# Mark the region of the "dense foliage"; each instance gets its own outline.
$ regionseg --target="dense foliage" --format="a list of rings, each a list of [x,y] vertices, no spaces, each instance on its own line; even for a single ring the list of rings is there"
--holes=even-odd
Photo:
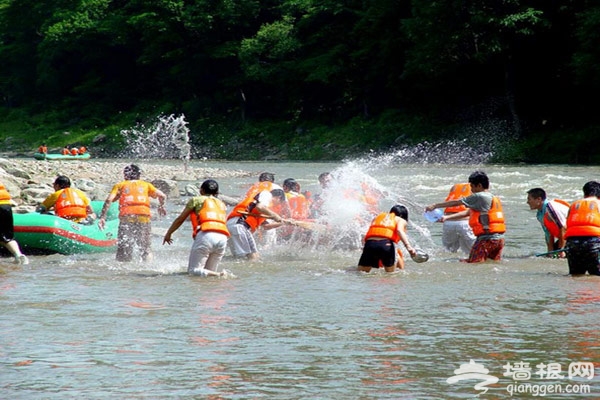
[[[347,0],[151,0],[0,0],[0,89],[3,119],[12,123],[0,126],[0,135],[15,134],[37,139],[44,137],[59,146],[68,139],[48,134],[47,128],[115,134],[139,121],[164,113],[184,114],[190,123],[193,142],[207,145],[219,156],[249,158],[279,152],[290,158],[327,158],[341,156],[330,145],[357,152],[370,148],[381,149],[402,143],[481,136],[498,138],[493,147],[509,139],[511,150],[504,153],[509,161],[600,163],[593,143],[600,124],[596,94],[600,86],[600,3],[590,0],[549,1],[545,0],[441,0],[435,1],[385,0],[369,1]]]

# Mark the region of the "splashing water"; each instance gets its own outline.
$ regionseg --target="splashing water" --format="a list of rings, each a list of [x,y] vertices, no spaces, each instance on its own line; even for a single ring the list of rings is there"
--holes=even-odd
[[[126,139],[126,147],[121,155],[124,157],[173,159],[178,158],[183,161],[186,170],[190,159],[191,147],[189,143],[189,129],[185,120],[185,116],[183,114],[177,117],[173,115],[166,116],[160,115],[157,122],[150,126],[139,124],[134,128],[129,130],[122,130],[121,135]]]

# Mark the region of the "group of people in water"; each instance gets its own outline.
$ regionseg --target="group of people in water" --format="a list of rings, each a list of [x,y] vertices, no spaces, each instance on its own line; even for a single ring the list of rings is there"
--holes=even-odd
[[[570,275],[600,275],[600,182],[588,181],[582,186],[583,198],[570,203],[561,199],[548,199],[545,190],[541,188],[533,188],[527,191],[527,203],[531,210],[536,210],[536,218],[540,223],[544,233],[547,252],[540,254],[552,257],[567,258]],[[439,208],[445,208],[443,215],[437,221],[444,224],[442,241],[445,248],[456,252],[459,247],[465,250],[470,247],[468,258],[464,261],[472,263],[488,260],[500,260],[504,246],[504,235],[507,230],[501,200],[489,192],[489,179],[483,171],[475,171],[468,177],[468,184],[460,184],[454,185],[445,201],[427,206],[424,211],[429,212]]]
[[[322,193],[313,197],[308,192],[302,193],[295,179],[287,178],[280,187],[276,182],[274,174],[264,171],[240,200],[226,203],[219,196],[219,185],[214,179],[207,179],[200,185],[200,194],[191,198],[171,224],[163,238],[163,244],[173,244],[173,235],[189,218],[192,228],[193,241],[188,260],[188,272],[193,275],[208,276],[223,276],[224,272],[219,270],[219,264],[229,247],[233,256],[253,260],[259,257],[256,232],[264,233],[278,229],[282,238],[289,237],[294,231],[312,229],[305,223],[323,215],[324,196],[332,180],[332,174],[324,173],[319,176]],[[444,201],[426,206],[424,210],[427,214],[442,208],[435,220],[443,224],[442,245],[453,253],[461,250],[469,255],[464,262],[475,263],[501,259],[505,241],[506,224],[501,199],[489,191],[490,183],[485,171],[476,171],[468,176],[468,182],[455,184]],[[532,188],[527,193],[527,205],[534,210],[544,232],[548,256],[567,258],[570,275],[586,274],[600,275],[600,182],[590,181],[583,186],[583,198],[570,204],[562,199],[548,199],[543,188]],[[141,170],[136,164],[125,166],[123,173],[124,180],[114,185],[107,197],[97,219],[98,227],[104,229],[106,216],[112,202],[119,202],[118,242],[116,256],[116,261],[131,261],[137,247],[143,260],[151,260],[151,198],[159,200],[158,215],[166,216],[165,204],[167,196],[152,184],[141,179]],[[346,197],[360,198],[372,219],[362,239],[362,252],[358,262],[358,271],[368,272],[379,267],[391,273],[404,267],[404,259],[399,245],[400,241],[414,260],[417,253],[407,234],[408,210],[403,204],[396,204],[387,212],[377,211],[380,193],[365,186],[360,192],[353,190],[343,191]],[[96,217],[84,192],[71,187],[70,178],[59,175],[54,182],[54,191],[35,211],[44,212],[53,211],[58,216],[80,223],[95,223]],[[15,256],[15,262],[23,264],[29,262],[14,241],[10,195],[4,186],[0,185],[0,220],[2,224],[1,243]],[[233,209],[227,213],[227,205]]]

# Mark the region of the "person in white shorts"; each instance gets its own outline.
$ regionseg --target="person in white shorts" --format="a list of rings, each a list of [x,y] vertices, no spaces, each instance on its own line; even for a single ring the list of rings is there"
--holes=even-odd
[[[474,242],[476,238],[469,224],[469,216],[460,219],[443,221],[442,244],[444,248],[451,252],[456,253],[459,249],[466,254],[469,254]],[[451,188],[445,201],[459,200],[464,197],[471,195],[471,189],[469,183],[457,183]],[[464,205],[445,208],[444,215],[451,215],[466,210]]]
[[[218,266],[226,251],[229,234],[226,224],[226,205],[217,197],[219,188],[216,181],[210,179],[203,182],[200,188],[200,196],[196,196],[189,200],[181,214],[174,220],[164,237],[163,243],[173,244],[172,235],[185,221],[189,217],[192,224],[194,241],[190,252],[188,264],[188,273],[192,275],[207,276],[226,276],[226,271],[218,272]]]

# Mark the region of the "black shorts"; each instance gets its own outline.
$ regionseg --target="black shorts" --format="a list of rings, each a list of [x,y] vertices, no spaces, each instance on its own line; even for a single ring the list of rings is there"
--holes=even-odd
[[[0,205],[0,241],[6,243],[14,239],[14,224],[13,217],[12,208],[9,204]]]
[[[599,258],[600,252],[600,237],[591,236],[593,237],[571,237],[567,239],[566,246],[568,250],[567,253],[567,257],[569,269],[569,273],[573,275],[581,275],[587,272],[591,275],[600,275],[600,262]]]
[[[390,267],[394,265],[396,261],[396,254],[394,242],[390,240],[367,240],[364,245],[362,254],[359,261],[358,265],[367,267],[378,268],[381,266],[386,267]]]

